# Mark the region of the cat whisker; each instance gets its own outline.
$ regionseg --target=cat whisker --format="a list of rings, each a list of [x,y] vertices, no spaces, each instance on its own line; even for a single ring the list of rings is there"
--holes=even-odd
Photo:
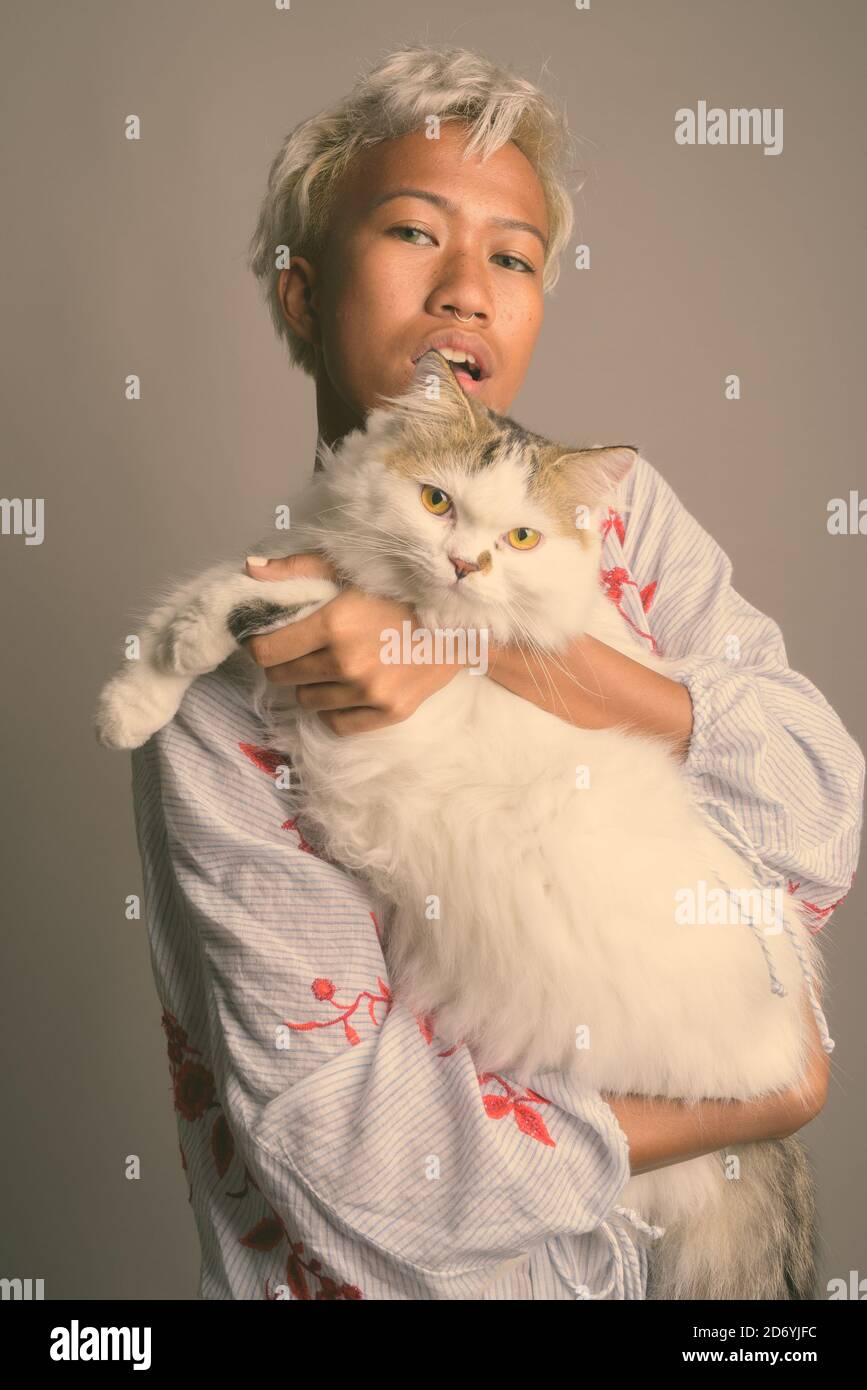
[[[395,555],[397,553],[394,547],[376,537],[353,533],[345,530],[340,532],[340,541],[350,539],[356,544],[379,550],[383,554]],[[321,536],[334,539],[334,534],[329,528],[309,526],[305,526],[305,531],[312,536]]]
[[[586,693],[598,698],[602,698],[602,689],[600,684],[594,689],[585,686],[575,673],[567,668],[556,652],[545,652],[539,648],[532,635],[528,631],[527,638],[528,643],[537,649],[540,659],[546,662],[550,661],[571,683]],[[592,671],[592,665],[589,658],[585,658]]]
[[[516,622],[521,632],[521,643],[527,646],[538,661],[548,681],[550,694],[568,712],[568,705],[552,679],[550,671],[550,666],[558,671],[575,686],[591,696],[601,697],[601,688],[593,690],[585,686],[574,673],[567,668],[560,657],[556,653],[548,652],[541,648],[528,629],[521,621],[520,617],[516,617]],[[513,597],[512,604],[517,611],[524,612],[523,607]]]
[[[413,538],[399,535],[364,517],[358,515],[347,506],[341,509],[349,512],[351,517],[366,528],[365,533],[356,533],[348,532],[341,528],[340,537],[348,536],[359,542],[363,540],[371,546],[378,542],[384,551],[397,555],[404,555],[408,550],[422,557],[429,553],[427,549]],[[379,540],[379,536],[392,540],[398,549],[394,550],[387,547],[386,541]],[[328,529],[311,527],[306,528],[312,532],[317,531],[321,534],[332,534]],[[377,532],[378,536],[369,536],[366,532],[370,530]]]
[[[519,632],[518,650],[520,651],[523,661],[541,699],[545,699],[537,678],[535,673],[528,660],[524,645],[529,646],[532,655],[536,655],[536,646],[518,612],[519,605],[513,597],[508,604],[509,614],[517,627]],[[551,681],[543,661],[542,669],[548,680],[549,687],[553,690]]]

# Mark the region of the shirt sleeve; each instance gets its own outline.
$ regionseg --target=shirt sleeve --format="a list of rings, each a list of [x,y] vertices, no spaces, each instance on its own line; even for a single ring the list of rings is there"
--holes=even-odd
[[[656,469],[643,458],[638,461],[624,543],[625,560],[640,590],[656,581],[649,616],[660,654],[677,662],[673,676],[688,688],[693,706],[693,732],[684,771],[709,813],[772,875],[786,880],[808,924],[817,931],[849,890],[858,860],[863,809],[865,762],[862,752],[824,696],[808,678],[790,668],[781,630],[774,621],[751,605],[731,586],[732,561],[683,505]]]
[[[539,1090],[522,1088],[505,1076],[478,1076],[467,1047],[446,1048],[426,1023],[391,998],[374,903],[360,881],[313,853],[294,814],[295,791],[278,786],[280,755],[261,747],[253,715],[237,703],[226,709],[227,676],[222,671],[193,684],[176,718],[134,755],[147,769],[149,819],[136,815],[143,863],[160,853],[174,904],[171,916],[189,936],[187,965],[200,979],[215,1083],[232,1132],[257,1187],[291,1230],[328,1230],[332,1250],[342,1240],[361,1245],[385,1287],[397,1267],[419,1297],[472,1299],[506,1265],[538,1244],[595,1230],[611,1212],[630,1176],[627,1137],[600,1096],[552,1072],[538,1078]],[[147,913],[154,954],[162,954],[164,890],[153,890]]]

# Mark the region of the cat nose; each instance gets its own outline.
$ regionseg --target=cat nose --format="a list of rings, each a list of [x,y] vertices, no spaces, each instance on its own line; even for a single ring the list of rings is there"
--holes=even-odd
[[[480,565],[476,562],[448,554],[448,558],[454,567],[457,579],[460,580],[470,573],[480,569]]]

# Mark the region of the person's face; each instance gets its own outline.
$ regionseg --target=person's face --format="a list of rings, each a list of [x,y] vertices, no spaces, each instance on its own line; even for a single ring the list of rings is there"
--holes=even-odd
[[[363,423],[364,414],[378,403],[379,394],[400,394],[408,386],[416,359],[432,337],[452,332],[484,362],[484,376],[477,382],[459,372],[462,388],[496,410],[505,413],[523,381],[543,317],[542,271],[549,228],[541,183],[527,157],[510,141],[486,161],[460,158],[468,128],[461,121],[442,124],[438,140],[428,140],[422,130],[363,150],[341,179],[324,255],[319,265],[295,256],[280,278],[284,309],[294,330],[316,346],[317,396],[321,433],[332,439]]]

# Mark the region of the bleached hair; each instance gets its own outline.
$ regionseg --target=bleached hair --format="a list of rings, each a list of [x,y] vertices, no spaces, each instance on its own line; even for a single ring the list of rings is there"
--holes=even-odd
[[[316,261],[324,246],[337,183],[355,155],[363,148],[425,128],[428,117],[468,122],[468,136],[463,156],[486,158],[511,140],[533,164],[543,190],[549,223],[549,241],[543,268],[543,291],[550,292],[558,280],[560,255],[571,237],[574,216],[570,192],[579,190],[585,180],[571,182],[582,170],[572,167],[573,142],[564,110],[530,81],[470,50],[405,44],[372,62],[348,95],[333,106],[302,122],[287,136],[272,163],[255,230],[249,245],[249,266],[262,285],[276,331],[287,343],[291,362],[313,377],[315,369],[314,348],[295,334],[284,317],[278,296],[278,248],[290,247],[289,253]]]

